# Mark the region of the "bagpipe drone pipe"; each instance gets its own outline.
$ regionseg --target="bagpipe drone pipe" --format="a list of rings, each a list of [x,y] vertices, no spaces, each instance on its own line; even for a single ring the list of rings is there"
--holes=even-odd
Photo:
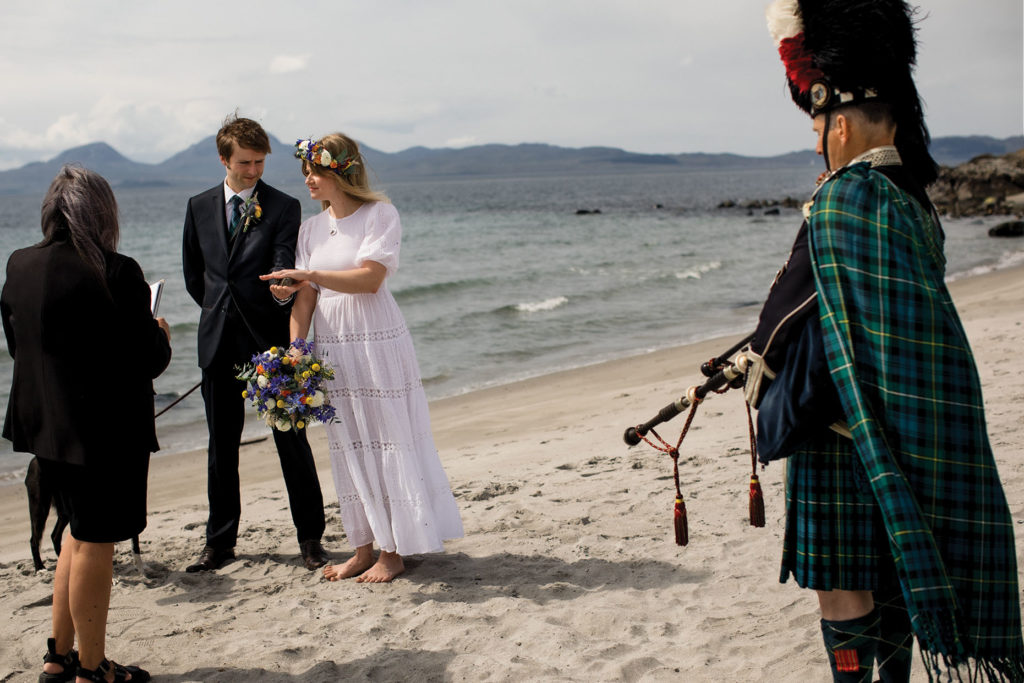
[[[743,387],[749,364],[748,356],[744,353],[753,337],[751,333],[721,354],[702,364],[701,371],[707,379],[703,384],[690,387],[685,394],[663,408],[652,418],[646,422],[626,429],[623,437],[626,444],[633,447],[643,441],[652,447],[670,456],[673,462],[673,474],[676,496],[673,512],[676,544],[683,546],[688,544],[688,529],[686,509],[679,483],[679,449],[692,423],[698,406],[711,393],[724,393],[730,389]],[[750,482],[749,509],[750,524],[762,528],[765,524],[764,500],[756,470],[756,439],[749,405],[745,404],[750,435],[751,465],[752,469]],[[688,410],[687,418],[675,446],[667,442],[658,435],[654,428]]]

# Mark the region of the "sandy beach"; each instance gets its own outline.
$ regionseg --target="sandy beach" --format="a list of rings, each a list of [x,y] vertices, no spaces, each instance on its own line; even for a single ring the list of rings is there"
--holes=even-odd
[[[777,581],[783,517],[782,466],[775,463],[759,474],[765,491],[767,527],[758,530],[747,523],[747,486],[750,469],[746,420],[740,391],[714,397],[702,405],[682,450],[681,477],[689,518],[690,544],[683,549],[673,543],[671,461],[644,444],[628,449],[621,440],[625,426],[642,422],[700,378],[698,365],[736,340],[725,338],[568,371],[430,403],[435,437],[464,519],[466,537],[449,543],[444,554],[407,557],[408,572],[389,585],[330,583],[301,567],[277,458],[269,439],[246,445],[242,453],[243,515],[237,560],[210,574],[186,574],[183,569],[202,547],[206,512],[205,451],[154,457],[150,471],[149,524],[141,539],[146,576],[136,571],[127,542],[117,546],[107,652],[113,660],[145,666],[160,682],[213,681],[825,681],[828,677],[813,594]],[[1017,528],[1017,564],[1024,564],[1024,427],[1019,406],[1024,399],[1024,267],[954,281],[952,290],[977,358],[985,395],[991,439]],[[33,572],[28,541],[30,529],[24,487],[0,487],[0,612],[10,615],[0,627],[0,681],[35,681],[50,630],[50,598],[55,558],[46,538],[42,552],[49,569]],[[323,430],[310,431],[329,514],[325,546],[337,560],[351,553],[340,525]],[[680,417],[658,431],[675,439],[683,421]],[[914,680],[926,680],[917,660]]]

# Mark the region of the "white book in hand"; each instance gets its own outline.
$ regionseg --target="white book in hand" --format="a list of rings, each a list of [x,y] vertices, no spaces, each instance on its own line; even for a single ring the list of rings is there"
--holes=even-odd
[[[163,289],[165,283],[165,279],[162,279],[150,285],[151,291],[151,309],[152,313],[156,318]]]

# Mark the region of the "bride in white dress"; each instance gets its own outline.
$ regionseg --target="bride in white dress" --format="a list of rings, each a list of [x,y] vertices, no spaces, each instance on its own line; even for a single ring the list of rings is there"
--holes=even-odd
[[[294,293],[290,332],[292,339],[307,337],[312,322],[316,351],[332,365],[336,378],[328,384],[327,397],[336,410],[336,421],[326,425],[332,470],[339,501],[342,524],[355,553],[346,563],[324,567],[324,576],[331,581],[356,576],[358,582],[387,582],[404,571],[403,555],[443,551],[443,541],[464,535],[460,515],[432,438],[427,404],[411,337],[397,305],[387,286],[387,277],[398,268],[401,228],[398,212],[382,193],[372,192],[357,144],[346,136],[332,133],[317,141],[300,139],[296,146],[311,198],[320,200],[325,210],[302,223],[296,249],[296,269],[279,270],[262,277],[266,280],[292,279],[270,287],[280,299]],[[380,547],[379,557],[374,557],[373,542]]]

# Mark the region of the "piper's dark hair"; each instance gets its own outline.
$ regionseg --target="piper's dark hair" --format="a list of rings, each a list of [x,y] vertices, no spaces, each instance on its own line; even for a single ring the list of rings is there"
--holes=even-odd
[[[41,206],[41,225],[44,238],[40,244],[46,245],[62,239],[68,239],[84,262],[93,267],[105,283],[106,254],[116,251],[119,238],[118,207],[112,190],[108,182],[96,172],[74,165],[65,165],[59,171],[50,186]]]
[[[243,148],[266,154],[272,153],[268,135],[259,123],[251,119],[239,117],[237,111],[226,118],[216,136],[216,143],[219,155],[225,159],[230,160],[236,145]]]
[[[869,100],[853,104],[845,104],[828,109],[824,112],[829,118],[830,125],[835,125],[836,115],[843,114],[850,115],[855,114],[865,123],[873,125],[882,125],[896,128],[892,113],[892,108],[888,103],[875,100]]]
[[[900,153],[905,168],[923,188],[937,179],[938,167],[928,150],[930,135],[924,121],[923,107],[911,73],[916,63],[915,9],[902,0],[798,0],[804,27],[804,46],[813,57],[813,62],[833,87],[846,93],[870,88],[878,94],[876,101],[888,104],[896,127],[895,144]],[[790,82],[791,93],[795,102],[806,111],[811,112],[809,97]]]

